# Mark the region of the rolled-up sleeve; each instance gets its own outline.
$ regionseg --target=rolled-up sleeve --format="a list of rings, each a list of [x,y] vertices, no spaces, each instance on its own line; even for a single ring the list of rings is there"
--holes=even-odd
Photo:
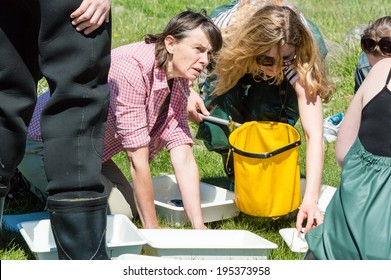
[[[185,145],[193,145],[193,141],[191,135],[188,125],[182,125],[178,124],[178,125],[172,132],[166,144],[166,148],[168,151],[178,146]]]

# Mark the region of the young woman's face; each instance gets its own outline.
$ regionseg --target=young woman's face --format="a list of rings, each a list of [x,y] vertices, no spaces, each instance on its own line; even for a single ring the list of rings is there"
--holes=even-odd
[[[212,48],[208,38],[200,28],[198,28],[188,32],[187,37],[186,37],[180,41],[176,41],[173,37],[169,36],[166,39],[166,48],[172,55],[172,59],[168,66],[167,73],[167,78],[169,79],[179,77],[183,77],[193,81],[198,77],[204,68],[208,65]]]
[[[267,75],[271,77],[274,77],[280,73],[280,69],[281,65],[276,65],[276,62],[279,58],[282,59],[282,68],[290,65],[294,63],[295,57],[295,47],[289,44],[285,44],[281,49],[279,54],[278,49],[276,45],[273,46],[268,53],[263,56],[257,58],[257,62],[261,70]]]

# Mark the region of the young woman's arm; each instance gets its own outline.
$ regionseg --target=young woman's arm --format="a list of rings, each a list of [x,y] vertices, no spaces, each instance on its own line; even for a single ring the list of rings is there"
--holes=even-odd
[[[336,145],[335,158],[339,166],[342,167],[344,159],[348,151],[352,145],[358,134],[360,124],[362,105],[362,92],[358,91],[351,102],[342,122],[340,128],[338,132]]]
[[[324,163],[324,151],[323,128],[323,115],[321,98],[317,95],[315,98],[310,96],[299,80],[294,85],[298,98],[298,102],[300,115],[300,119],[304,132],[306,144],[306,187],[302,203],[297,217],[296,228],[301,232],[304,220],[307,220],[304,232],[306,232],[316,225],[323,223],[323,215],[317,206],[322,178]]]

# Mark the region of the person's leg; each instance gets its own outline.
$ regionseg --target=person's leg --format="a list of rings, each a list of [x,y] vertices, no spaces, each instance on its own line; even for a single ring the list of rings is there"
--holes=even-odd
[[[22,159],[25,146],[26,132],[26,128],[31,118],[34,108],[36,97],[36,85],[39,75],[36,36],[38,32],[37,26],[40,24],[35,17],[36,13],[35,1],[23,1],[5,0],[1,2],[0,17],[0,143],[0,228],[5,199],[10,187],[10,180],[14,173],[16,167]]]
[[[110,214],[123,214],[127,216],[131,219],[137,216],[138,214],[134,196],[133,188],[122,172],[114,162],[111,159],[102,164],[102,180],[106,190],[108,194],[108,210]]]
[[[22,160],[18,166],[20,172],[24,178],[28,183],[30,187],[30,191],[36,196],[45,204],[48,196],[46,190],[48,183],[48,181],[46,176],[44,164],[43,145],[42,141],[35,141],[28,137],[27,138],[25,152],[24,156]]]
[[[48,180],[48,208],[55,241],[60,259],[108,259],[105,236],[107,220],[107,199],[101,179],[101,160],[109,97],[107,79],[110,62],[111,40],[111,23],[105,23],[90,35],[86,36],[81,32],[77,32],[70,22],[70,14],[80,6],[81,0],[64,1],[60,0],[40,0],[41,25],[39,46],[40,54],[40,68],[48,82],[52,95],[42,113],[41,126],[44,149],[45,168]]]
[[[77,192],[77,197],[83,197],[83,192],[96,192],[99,198],[104,189],[100,179],[103,143],[109,100],[109,90],[107,79],[110,64],[111,38],[110,25],[105,23],[88,37],[78,31],[70,24],[69,15],[80,6],[81,0],[64,1],[60,0],[40,0],[42,22],[41,26],[39,47],[40,51],[40,65],[42,73],[46,77],[52,94],[41,114],[41,127],[44,146],[45,166],[49,183],[47,190],[50,196],[55,196],[69,192]]]

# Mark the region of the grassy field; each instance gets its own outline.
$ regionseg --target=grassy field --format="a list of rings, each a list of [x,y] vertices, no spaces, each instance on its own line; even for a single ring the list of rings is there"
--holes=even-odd
[[[388,0],[369,1],[355,0],[296,0],[295,2],[303,12],[305,16],[316,24],[322,33],[327,45],[329,52],[327,59],[330,75],[338,87],[330,103],[324,105],[324,117],[345,111],[353,94],[355,64],[360,53],[359,40],[353,36],[347,38],[346,34],[352,34],[351,30],[357,26],[364,25],[380,17],[391,14],[391,7]],[[113,12],[113,48],[122,45],[141,40],[146,33],[157,33],[161,31],[169,20],[177,13],[188,8],[198,11],[203,8],[209,13],[214,7],[227,2],[223,0],[146,0],[142,1],[134,0],[113,0],[112,14]],[[278,233],[279,228],[294,227],[294,216],[276,220],[252,217],[241,214],[237,218],[209,224],[210,229],[240,229],[249,230],[277,244],[279,248],[271,252],[270,259],[281,260],[290,260],[301,259],[302,255],[291,252],[285,244]],[[223,171],[220,156],[214,153],[208,152],[201,142],[196,141],[194,151],[200,171],[201,180],[227,188],[228,182]],[[0,259],[33,259],[25,243],[19,234],[5,232],[5,238],[1,239]],[[24,193],[9,200],[5,209],[5,213],[22,213],[26,211],[38,211],[43,209],[43,205],[33,197]],[[334,159],[335,143],[327,143],[323,183],[332,186],[338,186],[340,178],[340,170],[337,166]],[[161,152],[151,165],[152,175],[157,176],[166,173],[172,173],[167,152]],[[129,178],[129,169],[128,164],[123,154],[119,154],[114,159]],[[304,155],[305,143],[300,147],[301,168],[303,174],[305,169]],[[40,86],[40,92],[46,86],[43,82]],[[196,132],[197,124],[190,124]]]

